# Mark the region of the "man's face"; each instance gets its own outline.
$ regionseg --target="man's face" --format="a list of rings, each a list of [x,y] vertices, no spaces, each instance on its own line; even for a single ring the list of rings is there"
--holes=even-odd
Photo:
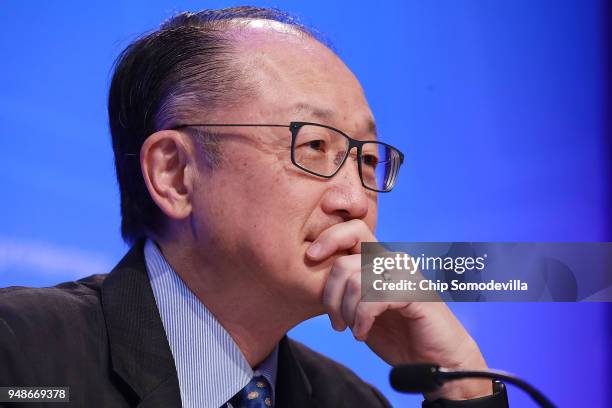
[[[193,200],[193,227],[196,233],[197,245],[202,251],[202,265],[214,268],[234,285],[244,285],[246,294],[255,286],[265,288],[271,296],[314,314],[322,312],[320,304],[323,287],[334,259],[342,253],[318,265],[306,260],[305,252],[322,231],[335,224],[353,219],[362,219],[373,231],[376,223],[377,194],[362,187],[356,161],[349,157],[333,179],[324,179],[307,173],[293,165],[290,158],[291,133],[288,128],[258,127],[209,129],[219,134],[222,158],[219,168],[211,170],[204,164],[199,165],[198,181]],[[253,27],[240,43],[241,62],[245,64],[251,81],[257,85],[258,95],[246,98],[240,106],[223,109],[207,119],[208,123],[288,124],[292,121],[310,121],[335,127],[358,139],[374,139],[372,115],[358,81],[341,61],[330,51],[318,42],[265,28]]]

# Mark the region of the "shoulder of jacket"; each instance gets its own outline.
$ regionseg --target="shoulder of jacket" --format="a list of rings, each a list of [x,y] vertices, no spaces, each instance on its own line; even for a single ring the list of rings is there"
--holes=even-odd
[[[101,312],[100,299],[100,288],[107,274],[97,274],[75,281],[62,283],[52,287],[37,288],[17,286],[0,288],[0,318],[15,331],[28,328],[33,329],[38,325],[48,325],[60,322],[69,322],[79,316],[84,316]]]

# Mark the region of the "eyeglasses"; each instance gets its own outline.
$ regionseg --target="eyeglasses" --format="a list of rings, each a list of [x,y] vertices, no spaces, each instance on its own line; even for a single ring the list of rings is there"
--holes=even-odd
[[[353,148],[357,148],[357,156],[358,170],[363,187],[376,192],[390,192],[395,185],[404,156],[397,148],[385,143],[376,141],[364,141],[353,139],[338,129],[320,124],[308,122],[292,122],[288,125],[268,124],[184,124],[171,128],[177,130],[188,127],[270,127],[289,128],[292,136],[291,149],[291,161],[297,167],[313,175],[325,178],[330,178],[337,174]]]

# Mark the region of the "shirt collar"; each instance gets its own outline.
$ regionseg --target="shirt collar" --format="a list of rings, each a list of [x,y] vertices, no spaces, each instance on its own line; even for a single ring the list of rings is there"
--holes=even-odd
[[[174,359],[178,377],[182,402],[184,407],[220,407],[245,386],[254,375],[263,375],[269,382],[274,396],[277,369],[278,347],[253,371],[234,340],[202,302],[193,294],[168,263],[154,242],[147,239],[144,250],[148,274],[155,299]]]

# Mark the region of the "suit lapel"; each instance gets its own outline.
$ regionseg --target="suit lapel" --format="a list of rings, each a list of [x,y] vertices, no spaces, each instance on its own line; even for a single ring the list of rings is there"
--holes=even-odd
[[[181,407],[180,393],[175,365],[149,281],[146,269],[143,250],[144,242],[140,242],[133,247],[107,277],[102,286],[102,302],[109,338],[112,366],[114,370],[138,395],[140,403],[139,407]]]
[[[278,368],[276,390],[275,388],[276,400],[275,407],[280,408],[290,407],[293,408],[314,408],[318,406],[312,395],[312,387],[305,373],[293,351],[288,337],[284,336],[279,345]]]
[[[111,357],[113,370],[134,390],[139,400],[138,408],[173,407],[181,407],[179,383],[173,358],[149,281],[144,258],[144,242],[140,242],[133,247],[106,278],[102,286],[102,302],[109,338]],[[277,408],[315,408],[318,404],[313,400],[311,385],[293,350],[289,340],[286,335],[279,343],[277,382],[275,391]]]

